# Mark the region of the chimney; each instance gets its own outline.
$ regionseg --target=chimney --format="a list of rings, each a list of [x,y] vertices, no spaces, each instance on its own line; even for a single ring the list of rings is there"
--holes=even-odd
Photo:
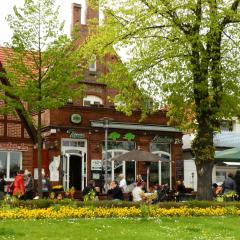
[[[96,21],[99,22],[99,2],[98,0],[94,0],[92,4],[94,4],[94,6],[87,6],[86,20],[86,24],[91,24],[91,20],[94,19],[98,20]]]
[[[77,24],[79,24],[80,26],[81,22],[81,4],[73,3],[72,6],[72,28]]]

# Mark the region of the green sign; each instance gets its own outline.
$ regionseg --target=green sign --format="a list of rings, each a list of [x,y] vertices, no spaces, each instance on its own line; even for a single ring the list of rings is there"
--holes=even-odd
[[[131,141],[135,139],[135,135],[131,133],[127,133],[124,135],[124,139],[128,140],[126,141]]]
[[[71,117],[71,122],[77,124],[81,123],[82,119],[81,115],[79,114],[72,114]]]
[[[120,138],[121,135],[117,132],[113,132],[109,134],[108,139],[114,140],[115,141]]]

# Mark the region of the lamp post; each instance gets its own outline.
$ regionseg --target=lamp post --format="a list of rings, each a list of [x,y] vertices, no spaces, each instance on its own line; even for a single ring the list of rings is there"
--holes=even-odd
[[[108,168],[107,170],[108,166],[108,133],[109,125],[110,123],[113,119],[106,117],[103,118],[99,120],[103,121],[103,127],[105,130],[105,138],[104,143],[105,147],[104,152],[105,150],[104,158],[104,162],[102,157],[102,168],[104,165],[104,176],[105,184],[107,183],[108,173]]]

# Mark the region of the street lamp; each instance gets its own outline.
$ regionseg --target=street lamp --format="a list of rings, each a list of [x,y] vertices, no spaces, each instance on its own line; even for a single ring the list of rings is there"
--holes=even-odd
[[[105,141],[105,147],[104,162],[103,161],[103,157],[102,160],[102,168],[104,165],[104,173],[105,185],[107,180],[108,174],[108,168],[107,170],[108,164],[108,131],[110,122],[113,120],[112,118],[104,117],[99,120],[103,121],[103,127],[105,130],[105,138],[104,143]]]

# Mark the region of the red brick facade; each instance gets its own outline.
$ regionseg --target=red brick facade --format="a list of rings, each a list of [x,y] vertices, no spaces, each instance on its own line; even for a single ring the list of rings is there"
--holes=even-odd
[[[183,178],[181,165],[182,161],[182,142],[181,144],[182,133],[176,129],[167,126],[166,112],[160,111],[150,116],[142,122],[139,122],[140,118],[140,112],[135,112],[130,118],[116,111],[112,103],[108,102],[108,95],[113,96],[117,93],[115,89],[110,89],[104,84],[95,82],[102,72],[106,73],[106,68],[97,62],[96,67],[96,71],[86,71],[84,77],[84,83],[86,86],[86,96],[94,96],[102,99],[102,104],[95,105],[83,106],[83,99],[79,99],[71,103],[60,109],[54,110],[46,110],[43,114],[42,118],[43,122],[44,149],[43,160],[43,167],[48,174],[49,166],[54,157],[60,157],[61,161],[58,167],[59,175],[52,177],[55,183],[56,179],[66,187],[74,186],[78,189],[82,189],[91,178],[99,179],[100,175],[100,170],[93,170],[96,159],[102,163],[103,153],[105,149],[106,131],[108,131],[108,138],[112,135],[112,139],[108,139],[108,144],[122,145],[120,151],[127,151],[131,141],[133,148],[151,151],[151,144],[155,144],[154,147],[164,147],[168,150],[170,162],[166,168],[169,167],[171,171],[171,178],[170,182],[173,183],[179,178]],[[0,142],[19,144],[24,144],[28,147],[27,151],[22,151],[22,167],[32,171],[37,167],[36,156],[34,153],[32,140],[28,136],[26,129],[19,119],[16,119],[12,116],[0,116]],[[89,33],[88,28],[89,20],[98,17],[98,11],[88,8],[86,25],[81,24],[81,5],[77,4],[73,4],[72,8],[73,14],[72,19],[73,23],[72,26],[78,24],[79,32],[79,45],[83,42]],[[145,162],[136,162],[135,169],[133,175],[139,174],[146,175],[147,166]],[[103,117],[111,120],[107,129],[105,123],[102,119]],[[126,139],[126,134],[131,134],[132,140]],[[118,149],[112,148],[113,154],[117,153]],[[78,117],[74,124],[73,117]],[[128,168],[125,163],[123,170]],[[167,183],[162,180],[161,183]]]

